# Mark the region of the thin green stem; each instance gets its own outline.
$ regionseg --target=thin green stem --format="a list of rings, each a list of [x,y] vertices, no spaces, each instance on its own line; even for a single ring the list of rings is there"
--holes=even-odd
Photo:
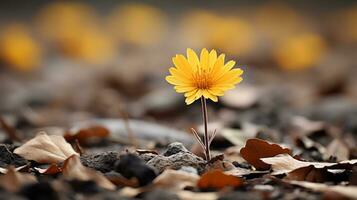
[[[206,100],[202,95],[201,100],[202,112],[203,116],[204,130],[204,143],[205,149],[204,149],[207,163],[209,161],[211,157],[210,155],[209,140],[210,140],[208,132],[208,122],[207,105]]]

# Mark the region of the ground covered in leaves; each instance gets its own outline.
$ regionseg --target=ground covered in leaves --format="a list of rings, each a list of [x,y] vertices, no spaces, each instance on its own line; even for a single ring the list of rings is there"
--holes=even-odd
[[[218,105],[209,104],[210,120],[209,131],[217,130],[217,135],[212,144],[213,157],[208,163],[204,159],[204,155],[188,129],[194,127],[202,134],[202,127],[194,124],[200,124],[200,114],[199,105],[182,108],[182,104],[172,100],[166,102],[156,101],[157,113],[146,111],[139,117],[129,119],[121,107],[118,118],[108,117],[113,109],[108,109],[102,117],[96,117],[76,111],[60,111],[45,104],[41,106],[4,115],[0,118],[2,137],[0,148],[0,193],[2,199],[189,199],[357,199],[357,177],[356,126],[354,118],[356,111],[354,105],[335,98],[320,96],[319,105],[309,104],[298,109],[286,100],[285,94],[269,92],[269,88],[259,88],[255,86],[240,86],[232,96],[224,96]],[[141,105],[142,110],[149,110],[151,105]],[[126,110],[134,109],[139,104],[129,105]],[[91,114],[100,116],[95,108]],[[181,131],[184,126],[188,131]],[[262,98],[262,94],[269,94]]]

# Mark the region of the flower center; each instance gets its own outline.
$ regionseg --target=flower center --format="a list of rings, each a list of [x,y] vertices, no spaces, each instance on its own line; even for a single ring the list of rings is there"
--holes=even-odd
[[[195,74],[194,77],[195,84],[198,89],[209,89],[211,86],[212,85],[211,74],[206,72],[206,71],[202,70],[204,71],[200,71]]]

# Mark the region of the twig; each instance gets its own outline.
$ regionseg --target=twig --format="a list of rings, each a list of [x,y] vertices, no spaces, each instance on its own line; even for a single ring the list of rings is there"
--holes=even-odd
[[[138,144],[136,140],[133,132],[130,126],[129,122],[129,118],[128,114],[122,107],[122,105],[120,105],[119,108],[119,112],[121,116],[123,119],[125,128],[127,131],[129,140],[132,146],[133,145],[135,148],[138,147]]]
[[[197,132],[196,132],[192,127],[191,130],[193,134],[195,137],[195,138],[203,150],[203,151],[205,155],[205,146],[202,141]]]

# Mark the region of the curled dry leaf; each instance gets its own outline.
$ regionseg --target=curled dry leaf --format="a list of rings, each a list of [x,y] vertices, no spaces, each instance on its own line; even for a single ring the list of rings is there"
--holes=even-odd
[[[315,167],[316,168],[321,168],[328,167],[336,169],[337,167],[337,170],[339,166],[348,165],[353,165],[357,163],[357,159],[353,160],[345,161],[338,163],[315,162],[307,162],[298,160],[294,158],[287,154],[282,154],[284,155],[278,155],[274,157],[265,158],[261,158],[261,160],[265,163],[270,164],[272,167],[273,173],[271,174],[275,175],[287,173],[300,168],[307,167],[311,165]]]
[[[58,174],[62,172],[62,168],[56,164],[51,164],[50,166],[44,169],[42,168],[35,167],[34,169],[41,174],[49,175],[53,175]]]
[[[228,175],[219,170],[214,170],[206,172],[202,175],[197,184],[197,186],[201,189],[205,190],[206,189],[214,189],[218,190],[223,188],[226,187],[231,187],[235,188],[240,186],[243,184],[243,180],[239,178],[232,175]]]
[[[318,183],[314,183],[303,181],[289,181],[289,183],[296,185],[313,190],[313,191],[324,192],[335,192],[340,194],[348,198],[353,199],[357,199],[357,186],[338,186],[340,185],[335,186],[331,186],[324,184]]]
[[[28,160],[32,160],[40,163],[44,163],[49,164],[62,162],[72,155],[78,155],[73,149],[71,145],[65,141],[65,140],[62,136],[54,135],[48,135],[44,132],[40,132],[37,136],[14,150],[14,153]]]
[[[195,187],[200,177],[199,176],[195,174],[182,171],[180,171],[168,169],[164,171],[164,172],[154,179],[153,183],[155,186],[172,189],[173,190],[181,190],[187,187]]]
[[[87,145],[95,141],[108,137],[110,134],[109,130],[106,128],[102,126],[94,126],[90,127],[81,129],[75,133],[73,134],[70,132],[65,133],[64,138],[69,142],[74,142],[77,140],[82,145]]]
[[[291,150],[287,148],[282,147],[277,144],[272,144],[267,142],[267,141],[259,139],[249,139],[246,143],[245,147],[243,147],[240,151],[241,156],[250,164],[254,166],[256,169],[261,170],[266,170],[270,168],[270,165],[265,162],[261,162],[261,158],[272,157],[281,154],[291,154]]]
[[[15,192],[18,190],[23,186],[27,184],[29,184],[37,182],[36,177],[30,174],[26,173],[21,173],[17,171],[16,170],[16,169],[12,167],[10,167],[7,171],[5,175],[0,176],[0,186],[11,192]]]
[[[85,167],[81,164],[80,159],[78,155],[73,155],[70,157],[64,162],[63,167],[63,175],[68,179],[74,179],[84,181],[88,181],[90,180],[95,182],[101,187],[110,190],[114,190],[115,186],[106,178],[105,178],[103,174],[92,169]]]

